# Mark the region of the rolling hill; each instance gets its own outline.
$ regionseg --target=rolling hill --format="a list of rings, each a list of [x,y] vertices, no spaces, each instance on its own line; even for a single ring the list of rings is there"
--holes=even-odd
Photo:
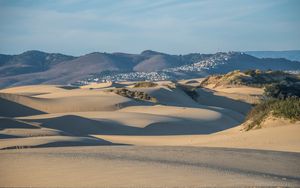
[[[15,86],[37,84],[71,84],[79,81],[108,80],[112,81],[131,80],[163,80],[170,79],[174,80],[191,78],[196,77],[219,73],[225,73],[237,69],[241,70],[254,69],[268,70],[269,69],[275,70],[300,71],[300,63],[298,62],[280,58],[276,59],[272,58],[258,58],[244,53],[236,52],[221,52],[214,54],[207,54],[193,53],[185,55],[172,55],[164,53],[147,50],[139,54],[113,53],[104,53],[96,52],[77,57],[70,56],[56,53],[47,53],[39,51],[28,51],[18,55],[0,55],[0,88]]]

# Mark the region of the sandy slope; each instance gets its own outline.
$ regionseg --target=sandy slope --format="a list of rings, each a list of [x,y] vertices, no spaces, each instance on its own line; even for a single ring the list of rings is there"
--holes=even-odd
[[[31,96],[39,94],[53,93],[56,92],[62,91],[65,89],[58,87],[60,86],[54,85],[30,85],[28,86],[22,86],[9,88],[0,90],[1,93],[5,93],[18,94],[22,95]]]
[[[8,101],[17,103],[17,104],[26,106],[33,109],[48,113],[68,112],[87,111],[103,111],[114,110],[118,109],[122,106],[145,104],[141,102],[140,103],[118,95],[111,93],[100,91],[93,91],[82,89],[83,90],[77,89],[79,90],[71,90],[61,91],[50,93],[33,96],[28,96],[20,95],[19,93],[15,94],[5,93],[0,93],[0,97],[1,101],[5,100]]]
[[[135,90],[145,92],[149,94],[150,96],[154,97],[158,100],[159,104],[167,105],[172,106],[193,107],[198,107],[199,104],[192,99],[192,98],[187,95],[181,90],[177,88],[175,89],[171,89],[165,86],[161,85],[160,86],[148,88],[132,88],[132,90]]]
[[[104,139],[112,142],[116,142],[137,145],[144,145],[149,146],[153,145],[162,146],[197,146],[216,147],[239,148],[259,149],[268,150],[300,152],[300,139],[299,135],[300,127],[300,122],[296,125],[294,124],[272,128],[262,129],[245,132],[239,131],[234,127],[235,131],[226,131],[210,135],[191,135],[169,136],[128,136],[106,135],[93,135],[96,137]]]
[[[264,91],[264,89],[262,88],[257,88],[245,86],[224,86],[214,87],[214,85],[208,85],[204,87],[206,88],[204,89],[199,91],[204,91],[212,93],[216,96],[223,97],[237,101],[250,104],[255,104],[259,103],[259,101]]]

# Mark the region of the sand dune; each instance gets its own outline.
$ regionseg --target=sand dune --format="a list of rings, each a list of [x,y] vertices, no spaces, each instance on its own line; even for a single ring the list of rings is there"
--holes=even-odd
[[[150,146],[196,146],[215,147],[238,148],[260,149],[267,150],[285,151],[296,152],[300,152],[300,139],[299,135],[300,127],[300,122],[298,125],[292,124],[286,126],[282,126],[274,128],[263,129],[245,132],[239,131],[243,128],[239,126],[239,129],[234,128],[234,131],[228,131],[220,132],[215,134],[207,135],[190,135],[168,136],[142,136],[98,135],[92,135],[112,142],[116,142],[135,145]]]
[[[51,93],[59,92],[65,90],[57,85],[29,85],[27,86],[22,86],[9,88],[0,90],[0,93],[5,93],[16,94],[28,96],[32,96],[40,94]]]
[[[8,128],[4,130],[1,130],[0,133],[1,134],[4,136],[9,137],[34,137],[51,136],[68,135],[67,133],[57,130],[45,128],[30,129],[26,128],[22,128],[18,127],[19,128]],[[1,135],[0,137],[1,139]]]
[[[81,86],[80,88],[87,89],[94,89],[105,88],[112,87],[113,83],[111,82],[98,83],[94,82],[96,83],[92,83],[88,85]]]
[[[116,110],[123,106],[144,104],[146,103],[134,101],[130,99],[114,94],[109,94],[105,92],[98,91],[97,95],[93,93],[89,95],[85,93],[86,91],[82,90],[78,95],[78,92],[70,91],[69,92],[65,91],[61,92],[42,95],[39,95],[34,97],[24,96],[17,94],[0,93],[1,103],[6,103],[2,105],[4,105],[11,108],[12,110],[16,109],[18,112],[18,107],[11,107],[11,104],[7,104],[7,101],[13,102],[20,106],[26,106],[26,110],[22,110],[24,111],[24,115],[29,115],[40,114],[44,112],[49,113],[67,112],[86,111],[105,111]],[[22,116],[22,112],[11,116]],[[8,111],[3,109],[0,112],[4,113]],[[7,113],[1,116],[9,116],[9,114]],[[11,113],[15,113],[17,112],[9,112]],[[31,108],[31,110],[28,109]]]
[[[142,91],[143,92],[147,93],[151,96],[157,99],[160,104],[172,106],[192,107],[198,107],[198,103],[194,101],[191,97],[187,96],[183,91],[179,89],[175,89],[171,90],[171,89],[165,86],[156,86],[158,87],[144,88],[133,88],[132,90]]]
[[[66,132],[77,132],[89,134],[115,134],[120,135],[124,134],[128,135],[159,135],[182,134],[203,134],[212,133],[233,127],[241,123],[243,117],[238,114],[233,114],[232,116],[228,116],[213,109],[207,109],[189,108],[169,106],[138,106],[133,107],[123,108],[122,110],[110,112],[85,112],[49,114],[33,116],[23,117],[18,118],[26,121],[39,122],[41,127],[47,127],[65,131]],[[233,118],[234,115],[239,116],[239,118]]]
[[[92,83],[88,85],[81,86],[80,88],[89,89],[97,89],[112,88],[118,88],[125,87],[133,83],[123,83],[109,82],[105,82],[103,83]]]
[[[240,100],[236,100],[241,96],[234,96],[234,94],[230,94],[217,92],[203,88],[204,89],[199,88],[201,89],[197,89],[198,97],[197,99],[200,104],[205,105],[212,106],[216,106],[224,108],[227,108],[245,115],[248,113],[251,108],[251,106],[250,104]],[[251,97],[247,95],[249,98]],[[232,98],[235,97],[235,99]]]
[[[205,86],[206,90],[206,91],[213,92],[215,96],[220,96],[232,99],[233,100],[241,101],[250,104],[257,104],[261,98],[262,94],[263,94],[264,90],[263,88],[257,88],[245,86],[223,87],[224,86],[214,87],[213,87],[209,85],[207,86]]]
[[[0,90],[0,186],[55,187],[59,186],[76,187],[96,187],[100,186],[115,187],[136,187],[151,186],[155,187],[232,186],[300,186],[299,169],[295,164],[299,164],[300,140],[299,134],[300,124],[283,121],[267,120],[263,129],[258,130],[244,131],[242,125],[245,115],[259,95],[257,90],[234,89],[236,90],[225,89],[218,91],[201,88],[197,89],[198,97],[193,99],[181,89],[165,86],[169,84],[175,87],[175,83],[167,82],[158,82],[157,86],[149,88],[133,88],[134,82],[95,84],[79,88],[66,86],[58,86],[50,85],[17,87]],[[142,91],[157,99],[157,103],[153,103],[127,98],[105,90],[114,87],[124,87],[128,89]],[[291,153],[249,150],[244,149],[255,149],[285,151],[295,152]],[[201,80],[181,82],[197,86]],[[269,125],[274,123],[287,125],[274,127]],[[219,147],[243,149],[225,149]],[[219,149],[205,148],[212,147]]]
[[[178,121],[178,119],[161,115],[157,115],[142,113],[131,112],[115,111],[93,111],[89,112],[79,112],[61,113],[57,113],[47,114],[32,116],[19,117],[16,119],[19,119],[27,121],[41,121],[44,119],[52,119],[64,116],[76,116],[81,117],[87,119],[102,121],[106,121],[108,122],[110,121],[115,122],[118,124],[122,124],[127,125],[132,127],[136,127],[143,128],[150,124],[158,122],[162,122],[167,121],[167,122]]]
[[[7,107],[0,111],[2,116],[15,118],[0,118],[2,140],[10,138],[30,140],[34,143],[30,137],[35,139],[38,146],[48,146],[39,143],[43,142],[48,143],[50,138],[54,141],[56,137],[58,143],[65,136],[87,138],[94,136],[115,143],[119,143],[139,145],[164,145],[197,146],[232,147],[262,149],[271,149],[287,151],[299,151],[297,136],[298,126],[282,127],[277,129],[261,130],[247,132],[241,131],[242,127],[236,127],[244,121],[245,115],[252,105],[244,101],[238,101],[232,96],[237,94],[252,97],[252,93],[259,94],[258,89],[248,90],[235,88],[236,93],[197,88],[198,98],[194,100],[179,88],[167,87],[165,82],[158,83],[158,86],[146,88],[133,88],[131,83],[120,83],[130,89],[146,92],[157,99],[156,105],[150,104],[120,96],[110,92],[105,92],[106,88],[112,86],[112,83],[96,85],[92,90],[88,87],[68,89],[60,86],[29,86],[5,89],[0,91],[1,102]],[[283,136],[277,136],[276,144],[272,141],[279,132],[284,132]]]

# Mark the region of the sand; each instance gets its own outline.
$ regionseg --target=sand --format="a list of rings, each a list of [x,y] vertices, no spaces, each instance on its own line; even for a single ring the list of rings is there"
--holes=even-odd
[[[159,82],[158,86],[147,88],[129,88],[145,92],[158,99],[158,103],[147,103],[120,96],[104,90],[116,83],[92,84],[93,90],[88,86],[80,88],[66,88],[62,86],[50,85],[25,86],[0,90],[0,97],[3,107],[0,112],[0,116],[4,116],[0,121],[1,125],[0,138],[4,138],[0,142],[0,148],[15,147],[34,147],[43,145],[42,142],[47,143],[53,142],[62,143],[63,139],[72,141],[75,137],[86,138],[98,138],[112,143],[123,144],[155,146],[201,146],[258,149],[299,152],[299,123],[290,123],[279,120],[269,119],[263,125],[272,128],[245,132],[240,126],[243,122],[246,114],[252,106],[248,102],[233,99],[232,95],[243,95],[251,97],[260,94],[257,88],[246,87],[242,88],[226,88],[221,91],[216,91],[202,88],[197,89],[199,96],[196,101],[178,88],[172,89],[166,86],[170,82]],[[196,84],[197,80],[189,80],[184,83]],[[123,86],[133,86],[129,83],[117,83]],[[224,94],[228,93],[229,97]]]
[[[218,149],[190,147],[154,147],[118,146],[98,146],[96,147],[75,147],[41,148],[17,150],[10,150],[0,151],[1,158],[0,163],[0,182],[1,186],[52,187],[171,187],[228,186],[232,187],[251,186],[300,186],[299,169],[296,164],[300,163],[299,154],[292,153],[273,152],[250,150]]]
[[[132,88],[133,82],[123,83],[112,83],[94,84],[78,88],[74,87],[53,85],[38,85],[17,87],[0,90],[0,158],[0,186],[93,186],[137,187],[142,186],[166,187],[183,186],[212,186],[277,185],[282,186],[291,185],[298,186],[300,178],[297,169],[289,171],[282,169],[296,168],[282,159],[277,162],[282,168],[272,169],[271,161],[263,161],[261,165],[255,165],[259,170],[255,171],[251,165],[257,162],[255,157],[250,161],[245,161],[241,158],[254,152],[256,157],[262,154],[271,157],[285,155],[284,160],[298,162],[300,149],[300,123],[271,118],[266,120],[262,129],[247,131],[243,130],[242,124],[252,104],[260,98],[262,92],[255,88],[244,87],[240,88],[201,88],[197,89],[198,97],[193,99],[179,88],[171,88],[166,85],[172,82],[158,82],[158,86],[147,88]],[[157,99],[157,103],[141,101],[128,98],[104,90],[116,87],[126,87],[131,90],[142,91]],[[236,158],[232,159],[225,153],[229,150],[221,148],[236,148]],[[197,86],[201,80],[194,79],[180,82]],[[221,155],[231,165],[227,166],[218,162]],[[212,151],[202,147],[220,148]],[[279,151],[276,153],[268,152],[267,150]],[[220,156],[215,156],[215,152],[220,152]],[[262,168],[265,164],[271,169]],[[202,158],[197,157],[209,152]],[[284,153],[293,151],[293,155]],[[210,163],[209,158],[215,162]]]
[[[242,131],[236,131],[228,132],[226,131],[214,134],[208,135],[197,135],[163,136],[140,136],[98,135],[93,135],[96,137],[101,138],[108,141],[135,145],[150,146],[196,146],[215,147],[238,148],[258,149],[265,150],[285,151],[296,152],[300,152],[300,139],[299,135],[300,127],[300,123],[297,123],[297,125],[288,125],[272,128],[262,129],[244,132]]]

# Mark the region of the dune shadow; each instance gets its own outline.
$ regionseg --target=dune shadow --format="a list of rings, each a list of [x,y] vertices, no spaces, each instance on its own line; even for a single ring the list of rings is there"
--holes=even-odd
[[[48,143],[36,145],[16,145],[0,148],[0,150],[19,149],[39,148],[60,147],[71,147],[90,146],[115,146],[126,145],[130,145],[128,144],[124,144],[114,143],[98,138],[96,138],[92,141],[56,141]]]
[[[79,89],[80,87],[79,86],[67,85],[64,85],[60,86],[56,86],[59,88],[67,90]]]
[[[163,88],[159,89],[150,93],[150,95],[157,98],[160,104],[170,106],[181,107],[198,108],[216,111],[222,113],[224,113],[229,116],[233,115],[229,111],[234,111],[237,115],[231,117],[241,122],[244,122],[244,117],[248,112],[251,108],[251,105],[245,102],[236,100],[223,96],[215,95],[213,91],[203,88],[198,88],[196,91],[198,96],[194,99],[185,92],[183,90],[177,89],[177,93],[181,95],[179,98],[175,93],[174,95],[174,90],[170,91]]]
[[[175,124],[171,122],[165,122],[153,123],[143,128],[143,135],[193,135],[206,134],[210,134],[218,132],[235,127],[236,126],[240,124],[238,122],[234,123],[235,122],[225,124],[206,121],[199,121],[195,122],[187,120],[182,119],[181,121]]]
[[[177,89],[177,92],[183,97],[179,97],[175,94],[174,96],[174,91],[170,91],[163,88],[161,88],[153,92],[149,95],[153,95],[155,97],[163,99],[164,100],[159,100],[159,104],[170,106],[179,107],[198,108],[218,112],[227,116],[241,123],[245,121],[245,115],[250,111],[252,106],[245,102],[236,100],[223,96],[215,95],[213,91],[202,88],[198,88],[196,91],[198,96],[194,99],[182,90]]]
[[[212,106],[219,107],[226,109],[229,109],[239,113],[243,115],[245,115],[250,111],[252,106],[251,105],[247,103],[242,101],[236,100],[223,96],[215,95],[213,91],[205,88],[198,88],[197,91],[198,95],[197,100],[198,103],[202,105]]]
[[[119,109],[120,109],[132,106],[153,106],[154,104],[153,102],[145,101],[136,99],[128,98],[132,100],[120,103],[115,104],[115,106]]]
[[[150,135],[175,135],[198,134],[209,134],[221,131],[226,129],[231,128],[239,124],[239,123],[235,121],[229,122],[222,124],[217,124],[216,122],[204,121],[193,121],[181,118],[178,118],[178,122],[161,122],[153,123],[143,128],[133,127],[109,120],[95,120],[84,118],[79,116],[71,115],[67,115],[65,116],[46,119],[34,120],[39,122],[41,127],[49,128],[59,130],[71,135],[77,136],[81,136],[90,137],[90,135]]]
[[[52,142],[44,144],[36,145],[38,146],[33,146],[34,148],[51,147],[66,147],[83,146],[99,146],[116,145],[122,145],[120,144],[116,144],[109,141],[107,141],[103,139],[99,138],[95,138],[95,139],[87,141],[60,141]]]
[[[37,115],[41,114],[45,114],[46,113],[32,108],[15,102],[0,97],[0,107],[1,105],[0,112],[0,116],[7,117],[11,117],[28,116]]]
[[[44,127],[59,130],[70,134],[76,136],[87,136],[93,134],[121,134],[119,135],[126,134],[133,134],[137,132],[139,128],[127,126],[113,121],[105,120],[94,120],[73,115],[68,115],[64,116],[46,119],[34,120],[41,123],[40,127]]]
[[[197,102],[195,101],[183,91],[179,89],[174,89],[170,90],[163,88],[159,88],[159,89],[149,92],[151,96],[157,99],[159,103],[160,104],[169,106],[186,107],[192,107],[196,108],[199,107]]]
[[[6,129],[9,128],[23,128],[34,129],[38,129],[38,127],[34,126],[18,120],[16,120],[9,118],[0,117],[0,130]]]
[[[5,134],[1,134],[0,132],[0,139],[4,139],[17,138],[22,138],[22,136],[11,135]]]

